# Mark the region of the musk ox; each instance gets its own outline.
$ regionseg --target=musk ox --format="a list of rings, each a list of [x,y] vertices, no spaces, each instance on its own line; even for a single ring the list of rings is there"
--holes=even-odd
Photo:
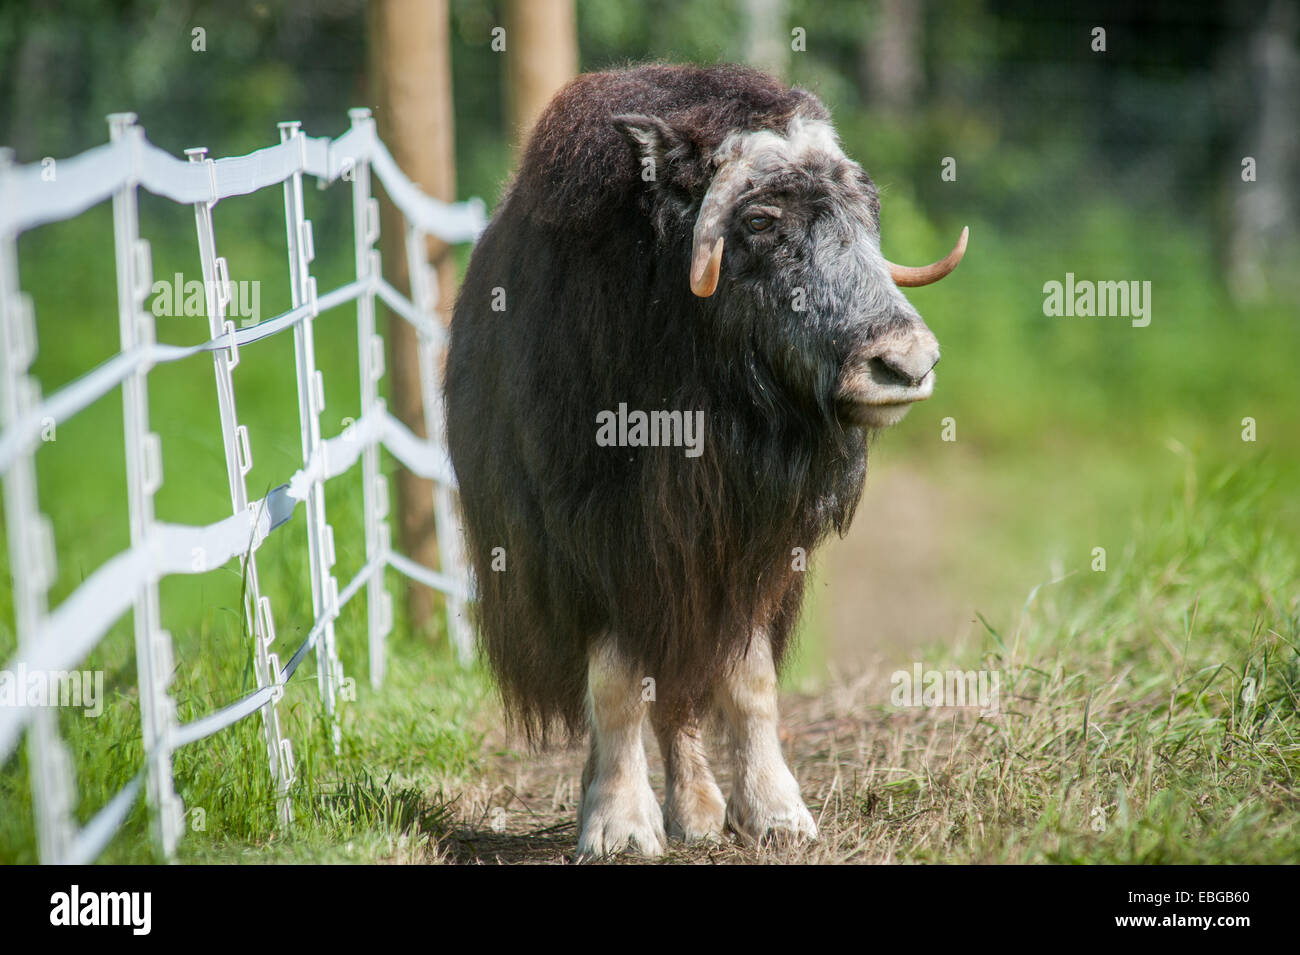
[[[778,743],[777,674],[801,606],[806,555],[832,530],[845,533],[863,487],[868,433],[895,423],[934,387],[938,342],[898,287],[933,282],[957,266],[967,234],[945,260],[923,268],[896,267],[880,254],[878,190],[860,166],[845,156],[820,99],[748,68],[653,66],[580,76],[557,94],[534,128],[514,180],[474,252],[455,308],[446,373],[447,431],[475,579],[478,636],[511,717],[539,744],[555,729],[592,733],[579,810],[579,858],[634,848],[655,856],[670,838],[718,839],[728,827],[743,840],[816,838],[817,829]],[[725,803],[705,757],[701,725],[718,711],[728,726],[735,772]],[[648,716],[663,755],[668,783],[662,810],[649,783],[641,729]]]

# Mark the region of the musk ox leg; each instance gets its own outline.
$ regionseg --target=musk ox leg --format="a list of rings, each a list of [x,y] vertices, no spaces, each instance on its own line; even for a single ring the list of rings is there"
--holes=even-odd
[[[717,694],[720,706],[731,731],[734,781],[726,812],[727,823],[746,844],[755,845],[769,838],[781,840],[817,839],[817,826],[801,798],[797,782],[785,763],[780,747],[778,733],[778,690],[776,673],[768,637],[761,633],[756,635],[745,655],[738,660],[722,682]]]
[[[651,716],[665,765],[666,783],[666,797],[663,814],[667,837],[688,842],[719,841],[723,835],[725,823],[725,802],[708,764],[698,724],[694,719],[673,718],[669,711],[654,710]]]
[[[641,732],[648,703],[643,700],[641,678],[617,653],[611,639],[595,643],[589,654],[588,677],[588,700],[592,729],[592,748],[583,776],[583,792],[579,810],[578,860],[596,858],[634,848],[649,857],[663,854],[665,843],[662,813],[650,783]]]

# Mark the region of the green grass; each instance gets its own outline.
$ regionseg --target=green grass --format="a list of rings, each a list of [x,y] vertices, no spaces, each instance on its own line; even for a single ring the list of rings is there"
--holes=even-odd
[[[1279,488],[1243,469],[1216,473],[1202,490],[1192,489],[1136,531],[1130,553],[1103,572],[1088,571],[1038,589],[1012,633],[988,628],[983,666],[1004,672],[1001,718],[972,727],[944,771],[906,775],[892,784],[906,805],[924,805],[943,821],[944,833],[931,844],[918,839],[906,856],[918,861],[1180,863],[1287,862],[1300,857],[1300,602],[1295,586],[1300,565],[1291,536],[1276,527],[1268,514]]]
[[[279,707],[282,730],[294,746],[296,777],[290,795],[296,822],[288,832],[279,827],[260,718],[254,717],[175,752],[175,787],[185,802],[187,831],[179,849],[180,861],[228,861],[256,859],[260,850],[273,850],[267,859],[321,862],[336,857],[340,842],[358,840],[373,847],[399,836],[424,837],[439,830],[454,797],[438,795],[437,787],[463,779],[475,766],[481,740],[474,719],[488,689],[480,672],[463,669],[451,659],[444,643],[395,633],[390,653],[390,669],[382,692],[372,692],[364,675],[364,617],[356,605],[348,605],[340,619],[340,647],[346,673],[354,681],[355,699],[340,702],[341,748],[336,756],[329,740],[328,723],[319,705],[311,656],[294,676]],[[74,756],[81,800],[77,813],[82,822],[133,776],[141,761],[138,702],[129,647],[111,638],[85,663],[86,668],[110,667],[106,683],[115,690],[100,719],[62,713],[61,732]],[[177,674],[172,688],[182,723],[204,715],[252,688],[250,642],[235,627],[203,626],[176,634]],[[35,862],[25,749],[0,772],[0,862]],[[104,862],[154,862],[144,806],[138,805],[104,856]]]

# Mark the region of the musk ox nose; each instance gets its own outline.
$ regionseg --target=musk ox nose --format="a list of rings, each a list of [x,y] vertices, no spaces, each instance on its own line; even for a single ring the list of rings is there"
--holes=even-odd
[[[936,341],[933,347],[909,347],[904,350],[892,350],[870,359],[873,377],[889,381],[892,375],[894,383],[915,387],[919,385],[938,362],[940,357]]]
[[[934,368],[940,359],[939,345],[933,333],[918,318],[896,327],[861,349],[847,361],[841,380],[837,401],[840,416],[849,423],[867,427],[885,427],[901,420],[910,404],[928,398],[933,392],[935,380]]]

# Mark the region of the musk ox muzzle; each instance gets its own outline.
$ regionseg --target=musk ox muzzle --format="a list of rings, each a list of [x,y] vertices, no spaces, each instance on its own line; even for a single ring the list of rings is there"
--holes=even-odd
[[[881,337],[879,341],[853,354],[843,368],[837,399],[839,415],[845,422],[863,427],[878,429],[891,426],[901,420],[912,404],[930,397],[935,387],[935,368],[940,358],[938,340],[918,317]]]

